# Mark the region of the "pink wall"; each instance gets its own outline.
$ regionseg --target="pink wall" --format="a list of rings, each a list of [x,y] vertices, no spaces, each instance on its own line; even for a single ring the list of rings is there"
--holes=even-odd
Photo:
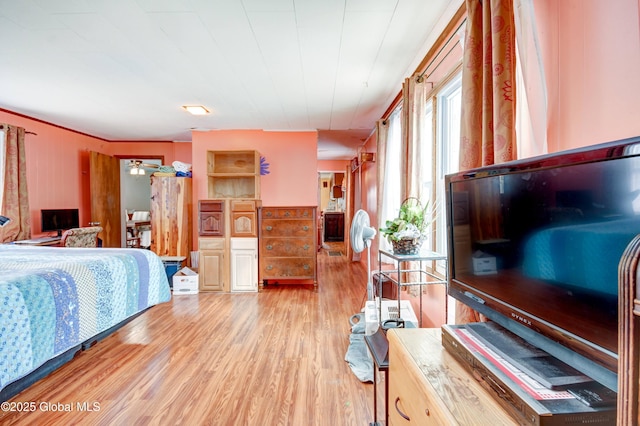
[[[89,174],[89,151],[104,152],[107,142],[103,140],[75,132],[5,111],[0,111],[0,121],[25,128],[29,132],[37,134],[27,134],[25,138],[25,148],[27,159],[27,182],[29,194],[31,216],[32,234],[40,233],[40,210],[44,208],[80,208],[80,223],[85,225],[90,221]]]
[[[348,160],[318,160],[317,165],[317,172],[340,172],[344,173],[351,162]]]
[[[640,121],[638,117],[638,100],[640,96],[640,39],[639,4],[637,0],[617,0],[613,2],[604,2],[597,0],[534,0],[548,88],[548,140],[550,152],[591,145],[603,142],[640,135]]]
[[[206,152],[212,150],[257,150],[269,164],[270,173],[261,177],[261,198],[263,206],[317,206],[318,200],[317,132],[270,132],[259,130],[222,130],[218,131],[194,131],[192,135],[193,181],[193,199],[196,204],[198,199],[207,199],[207,167]],[[197,231],[194,236],[194,247],[197,247]],[[197,212],[194,208],[194,224],[196,219]]]
[[[109,155],[164,155],[166,164],[178,159],[189,163],[191,156],[191,143],[139,142],[110,142],[7,111],[0,110],[0,122],[19,126],[35,134],[27,134],[25,138],[25,148],[27,159],[27,181],[31,214],[32,234],[37,236],[40,232],[40,210],[46,208],[79,208],[80,221],[81,225],[86,225],[91,221],[90,212],[89,152],[94,151]]]

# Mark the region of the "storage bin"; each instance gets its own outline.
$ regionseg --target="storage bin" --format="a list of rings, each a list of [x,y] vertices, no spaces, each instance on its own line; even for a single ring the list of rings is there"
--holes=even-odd
[[[183,263],[186,257],[182,256],[160,256],[161,260],[163,263],[167,277],[170,287],[173,287],[173,279],[172,281],[173,276],[178,270],[182,268]]]

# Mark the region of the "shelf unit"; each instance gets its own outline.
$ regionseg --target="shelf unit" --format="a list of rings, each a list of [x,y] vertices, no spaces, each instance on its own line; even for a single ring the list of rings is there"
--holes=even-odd
[[[446,273],[444,278],[426,269],[426,264],[436,261],[447,261],[447,256],[431,251],[424,250],[417,254],[396,254],[382,249],[378,251],[379,277],[385,277],[396,285],[397,291],[398,312],[401,312],[401,302],[400,295],[402,287],[415,286],[420,286],[420,292],[419,303],[420,311],[418,316],[419,320],[419,327],[422,327],[422,287],[426,285],[446,284],[447,280]],[[395,269],[382,270],[382,262],[383,258],[393,259],[397,265]],[[402,281],[406,277],[416,277],[416,281]],[[417,262],[418,268],[411,267],[411,262]],[[382,318],[382,314],[379,310],[377,318]],[[379,287],[384,280],[380,279],[378,283]],[[378,294],[382,294],[382,289],[378,288]],[[448,269],[445,263],[445,271]],[[381,302],[379,309],[381,309]]]
[[[213,199],[243,198],[244,199],[260,199],[260,154],[256,151],[207,151],[208,198]]]

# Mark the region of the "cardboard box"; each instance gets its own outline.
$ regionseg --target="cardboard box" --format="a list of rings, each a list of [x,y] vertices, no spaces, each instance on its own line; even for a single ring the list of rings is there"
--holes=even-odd
[[[194,271],[187,267],[184,267],[175,273],[172,278],[173,282],[173,295],[186,294],[197,294],[199,286],[199,278],[198,273]]]

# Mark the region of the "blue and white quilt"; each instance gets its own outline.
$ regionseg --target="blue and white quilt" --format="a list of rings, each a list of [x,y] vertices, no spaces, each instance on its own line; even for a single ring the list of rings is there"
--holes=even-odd
[[[171,295],[167,277],[162,261],[151,251],[139,249],[23,247],[11,245],[0,245],[0,389],[35,370],[47,361],[86,341],[151,306],[170,300]]]

